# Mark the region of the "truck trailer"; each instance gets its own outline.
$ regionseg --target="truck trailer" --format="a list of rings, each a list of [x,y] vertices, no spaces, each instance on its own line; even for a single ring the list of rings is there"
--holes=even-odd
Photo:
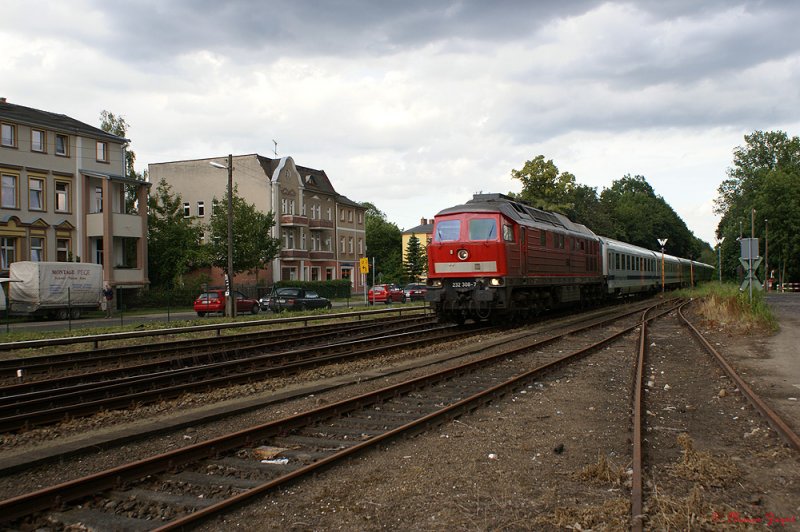
[[[18,261],[10,264],[8,284],[8,306],[10,315],[43,316],[58,319],[78,319],[83,311],[95,310],[99,309],[101,293],[103,286],[103,274],[102,265],[90,263],[62,262],[44,262]]]

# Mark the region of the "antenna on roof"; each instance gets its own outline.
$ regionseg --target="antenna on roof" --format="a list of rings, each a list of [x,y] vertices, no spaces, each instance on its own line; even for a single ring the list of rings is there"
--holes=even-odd
[[[274,154],[276,158],[277,156],[277,141],[273,139],[274,149]]]

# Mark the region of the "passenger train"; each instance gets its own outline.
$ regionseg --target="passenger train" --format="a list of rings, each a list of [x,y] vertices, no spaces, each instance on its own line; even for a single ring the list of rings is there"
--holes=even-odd
[[[461,323],[467,319],[496,321],[537,315],[546,310],[563,306],[594,304],[606,299],[636,294],[656,293],[662,289],[662,262],[664,288],[669,289],[688,286],[712,278],[714,268],[710,265],[661,253],[597,235],[585,226],[573,222],[561,214],[540,210],[501,194],[477,194],[465,204],[445,209],[435,215],[432,240],[428,247],[428,275],[426,301],[430,302],[441,319]]]

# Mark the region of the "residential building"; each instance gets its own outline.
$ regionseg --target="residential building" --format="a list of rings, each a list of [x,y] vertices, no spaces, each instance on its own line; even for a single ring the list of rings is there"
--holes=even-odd
[[[128,140],[64,115],[17,105],[0,98],[0,176],[2,180],[2,195],[0,199],[0,275],[8,275],[9,265],[16,261],[70,261],[102,264],[106,281],[115,289],[139,288],[148,284],[147,261],[147,209],[135,207],[146,205],[149,183],[126,177],[126,150]]]
[[[419,240],[422,249],[426,250],[432,240],[434,219],[421,218],[419,225],[406,230],[401,233],[402,243],[402,259],[404,266],[407,261],[407,251],[409,241],[413,235]]]
[[[325,172],[297,165],[291,157],[274,159],[255,154],[233,156],[233,184],[239,195],[261,212],[274,212],[275,223],[270,235],[281,240],[281,252],[261,276],[261,272],[245,272],[236,274],[235,283],[267,283],[290,280],[316,281],[350,279],[353,292],[363,292],[365,279],[358,272],[358,260],[366,255],[365,208],[336,192]],[[163,178],[183,200],[185,217],[194,217],[201,223],[209,226],[215,202],[226,200],[227,172],[217,166],[227,166],[227,157],[211,158],[149,164],[149,178],[155,185]],[[220,284],[223,278],[221,270],[215,269],[209,272],[214,283]]]

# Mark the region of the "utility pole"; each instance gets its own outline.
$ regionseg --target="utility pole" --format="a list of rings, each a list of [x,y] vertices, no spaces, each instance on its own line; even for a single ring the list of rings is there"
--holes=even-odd
[[[750,268],[749,266],[750,273],[751,279],[753,275],[753,262],[752,247],[752,243],[754,239],[754,221],[755,211],[754,207],[751,211],[751,238],[748,244],[749,256],[749,260]],[[749,301],[752,306],[752,298],[753,282],[749,282]]]
[[[236,317],[236,308],[234,292],[233,273],[233,192],[232,188],[233,184],[233,175],[232,154],[228,154],[227,166],[210,160],[209,164],[215,168],[226,169],[228,173],[227,196],[227,270],[225,273],[226,294],[225,305],[225,317]]]
[[[766,291],[769,292],[770,290],[770,274],[768,258],[768,219],[765,219],[765,279],[765,283],[767,287]]]
[[[233,173],[232,154],[229,154],[227,167],[228,173],[227,214],[227,262],[230,296],[226,298],[226,302],[229,306],[229,317],[236,317],[236,306],[233,277],[234,273],[233,264],[233,192],[232,188],[233,184]]]

